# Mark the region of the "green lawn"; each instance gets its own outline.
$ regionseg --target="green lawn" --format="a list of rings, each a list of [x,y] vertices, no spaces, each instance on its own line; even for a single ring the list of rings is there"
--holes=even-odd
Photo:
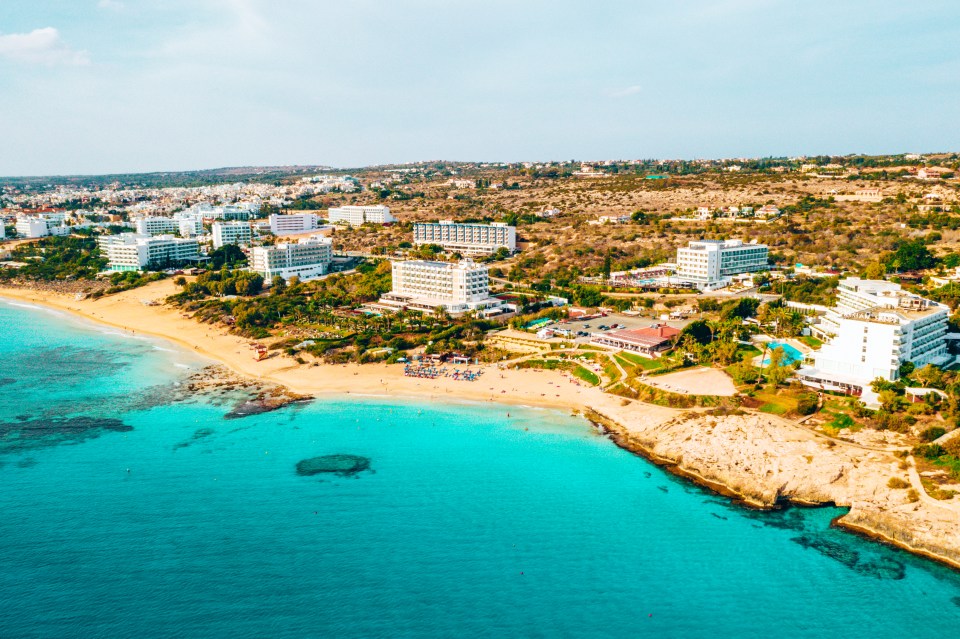
[[[784,415],[796,409],[797,403],[795,398],[779,394],[774,391],[765,389],[754,393],[754,397],[763,403],[758,408],[759,411],[778,415]]]
[[[747,360],[754,357],[758,356],[762,354],[762,350],[753,345],[740,345],[736,351],[741,355],[741,361]]]
[[[823,343],[822,341],[814,337],[810,336],[802,336],[798,338],[798,339],[809,347],[817,349],[821,347]]]
[[[655,370],[661,368],[663,365],[661,361],[662,360],[646,358],[642,356],[624,351],[620,351],[615,356],[621,360],[625,360],[634,366],[638,366],[646,370]]]
[[[597,375],[588,369],[580,365],[569,361],[559,360],[552,360],[532,359],[519,363],[520,368],[534,368],[546,370],[568,370],[575,376],[583,381],[595,386],[600,384],[601,380]]]
[[[583,381],[595,386],[600,384],[600,378],[593,372],[577,364],[572,370],[572,374]]]

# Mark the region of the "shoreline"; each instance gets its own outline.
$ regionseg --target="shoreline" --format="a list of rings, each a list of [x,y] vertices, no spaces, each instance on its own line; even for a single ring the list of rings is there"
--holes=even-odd
[[[262,362],[254,361],[252,345],[255,341],[225,332],[219,327],[203,324],[181,315],[179,310],[164,306],[146,306],[136,299],[145,287],[98,300],[76,300],[64,295],[42,291],[2,287],[0,298],[68,313],[73,317],[116,329],[169,341],[188,352],[224,366],[239,376],[284,386],[296,393],[312,395],[349,395],[387,398],[401,396],[421,401],[456,399],[486,403],[553,408],[582,412],[594,395],[603,396],[602,390],[584,385],[575,386],[572,393],[565,387],[573,384],[567,376],[551,371],[532,372],[499,369],[493,363],[482,366],[484,376],[471,382],[447,378],[427,379],[404,377],[402,365],[372,364],[353,364],[302,366],[277,350]]]
[[[76,300],[66,295],[30,289],[0,288],[0,297],[65,313],[85,321],[167,341],[227,369],[242,378],[282,386],[295,393],[319,398],[400,399],[404,401],[485,404],[564,410],[584,418],[606,430],[614,444],[661,467],[671,473],[728,498],[743,507],[768,510],[782,504],[802,506],[837,506],[851,509],[832,525],[960,571],[960,511],[904,501],[903,495],[885,486],[897,461],[892,455],[866,451],[822,437],[800,426],[760,413],[721,415],[702,410],[678,410],[625,399],[582,384],[557,371],[500,369],[494,364],[483,365],[484,375],[476,381],[407,378],[401,365],[371,364],[321,365],[303,366],[279,352],[262,362],[254,362],[250,340],[228,333],[221,327],[201,324],[172,307],[145,305],[140,296],[166,296],[173,292],[173,283],[167,280],[98,300]]]

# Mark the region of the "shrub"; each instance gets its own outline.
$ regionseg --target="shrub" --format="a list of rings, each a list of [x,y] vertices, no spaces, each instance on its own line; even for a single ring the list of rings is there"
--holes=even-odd
[[[948,453],[942,446],[935,444],[925,444],[915,448],[913,452],[915,454],[931,460],[936,459]]]
[[[928,442],[932,442],[944,435],[946,432],[945,428],[938,426],[931,426],[923,431],[920,435],[921,440]]]
[[[911,487],[911,484],[907,481],[899,477],[891,477],[887,484],[889,488],[894,489],[906,489]]]
[[[801,415],[809,415],[815,412],[818,406],[818,397],[816,393],[810,392],[804,392],[797,396],[797,412]]]

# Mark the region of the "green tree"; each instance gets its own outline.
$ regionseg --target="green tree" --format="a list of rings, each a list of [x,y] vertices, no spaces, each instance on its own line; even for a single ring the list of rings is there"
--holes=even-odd
[[[925,243],[921,240],[903,241],[893,253],[890,257],[887,266],[892,269],[897,271],[908,270],[919,270],[931,268],[937,265],[937,260],[930,252]]]

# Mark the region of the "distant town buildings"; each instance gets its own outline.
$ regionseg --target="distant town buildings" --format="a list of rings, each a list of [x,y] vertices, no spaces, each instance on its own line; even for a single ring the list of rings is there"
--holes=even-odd
[[[730,283],[732,276],[740,274],[761,271],[769,269],[769,251],[766,245],[753,243],[745,244],[740,240],[702,240],[689,243],[687,247],[679,248],[677,252],[676,277],[683,282],[687,282],[699,289],[708,290],[721,287]]]
[[[814,366],[799,369],[797,377],[808,386],[863,395],[865,399],[872,394],[869,387],[873,379],[897,380],[901,364],[910,362],[919,367],[929,364],[942,365],[950,361],[945,340],[949,307],[902,290],[899,284],[878,280],[862,280],[858,278],[847,278],[839,282],[836,306],[828,311],[814,327],[816,333],[828,341],[814,356]]]
[[[108,269],[115,271],[138,271],[146,269],[157,269],[173,267],[200,261],[199,242],[195,239],[177,238],[171,235],[153,236],[135,233],[123,233],[116,235],[101,235],[97,240],[100,250],[109,262]]]
[[[488,255],[494,253],[500,248],[505,248],[512,253],[516,251],[516,228],[502,223],[483,224],[471,223],[457,223],[450,220],[443,220],[436,223],[419,222],[414,224],[413,229],[414,241],[415,245],[433,244],[441,246],[446,251],[467,256]]]
[[[366,223],[377,224],[384,224],[396,222],[396,218],[391,215],[389,208],[383,205],[367,206],[354,206],[354,205],[328,209],[328,222],[331,224],[347,224],[351,226],[359,226]]]
[[[218,221],[213,223],[212,228],[212,240],[214,249],[218,249],[228,244],[249,244],[252,240],[252,230],[249,222],[239,221],[228,221],[222,222]]]
[[[317,215],[313,213],[284,214],[273,214],[269,216],[270,231],[275,235],[279,236],[309,232],[318,228],[319,224],[319,219]]]
[[[265,246],[253,247],[250,252],[250,269],[261,274],[268,283],[277,275],[287,280],[295,276],[304,281],[317,278],[326,274],[332,259],[332,238],[312,235],[295,243],[281,243],[274,246]]]
[[[382,296],[376,306],[384,310],[418,310],[428,312],[443,309],[452,315],[459,315],[469,311],[476,311],[484,315],[500,313],[504,305],[503,301],[490,295],[488,269],[486,265],[477,264],[469,260],[452,263],[419,260],[415,261],[394,261],[392,269],[392,291]]]

